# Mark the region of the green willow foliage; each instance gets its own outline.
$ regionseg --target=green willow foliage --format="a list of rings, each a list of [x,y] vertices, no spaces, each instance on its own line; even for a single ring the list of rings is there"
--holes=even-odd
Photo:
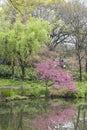
[[[35,20],[26,24],[22,24],[22,23],[18,21],[14,24],[12,29],[9,32],[9,47],[11,47],[13,53],[13,49],[15,53],[16,51],[17,56],[16,54],[17,57],[19,52],[20,54],[20,56],[21,60],[26,62],[26,60],[29,56],[30,55],[32,54],[30,53],[35,54],[36,51],[37,53],[37,51],[42,44],[48,42],[48,38],[50,30],[50,24],[49,26],[48,22],[41,20],[37,20],[39,19]]]
[[[12,66],[14,67],[14,64],[19,65],[21,69],[22,73],[22,80],[24,80],[25,74],[25,70],[26,66],[28,66],[30,62],[30,58],[31,56],[36,54],[40,49],[41,46],[43,46],[43,44],[47,44],[49,41],[49,36],[51,29],[51,27],[49,23],[48,22],[41,19],[32,19],[32,20],[25,24],[19,21],[17,21],[12,25],[13,24],[9,24],[9,26],[4,27],[0,27],[1,32],[0,33],[0,46],[2,46],[0,54],[2,52],[4,52],[2,57],[5,57],[5,60],[9,59]]]

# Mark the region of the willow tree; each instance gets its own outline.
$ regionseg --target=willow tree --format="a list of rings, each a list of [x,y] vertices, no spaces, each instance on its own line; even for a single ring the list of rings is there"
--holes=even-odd
[[[9,55],[8,57],[9,52],[8,47],[8,31],[10,28],[10,27],[9,23],[5,21],[5,19],[0,17],[0,59],[1,63],[8,64],[9,60]]]
[[[48,42],[50,29],[50,26],[48,22],[41,20],[36,19],[26,24],[23,24],[20,22],[19,21],[15,23],[13,27],[10,32],[9,39],[10,47],[13,43],[13,46],[11,47],[15,48],[16,57],[18,62],[21,69],[22,75],[21,77],[22,81],[22,87],[24,86],[25,70],[29,63],[29,57],[32,55],[36,54],[36,52],[38,52],[40,48],[43,44]]]

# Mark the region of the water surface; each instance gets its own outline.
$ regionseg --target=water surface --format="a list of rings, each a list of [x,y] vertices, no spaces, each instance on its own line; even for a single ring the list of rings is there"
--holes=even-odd
[[[0,130],[87,130],[87,106],[85,101],[85,103],[81,100],[73,100],[75,101],[70,100],[66,101],[61,99],[61,100],[56,99],[52,100],[40,100],[36,99],[36,100],[17,101],[7,102],[9,103],[4,102],[0,102]]]

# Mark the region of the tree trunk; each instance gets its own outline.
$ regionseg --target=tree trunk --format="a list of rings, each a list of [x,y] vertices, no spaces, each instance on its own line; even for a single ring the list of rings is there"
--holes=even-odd
[[[82,70],[81,59],[79,57],[79,71],[80,81],[82,81]]]
[[[22,88],[24,88],[24,83],[25,71],[25,67],[23,66],[21,66],[22,72]]]
[[[16,78],[15,77],[14,72],[14,66],[15,64],[13,60],[12,62],[12,79]]]
[[[23,113],[24,105],[22,103],[21,106],[19,114],[19,120],[18,129],[23,130]]]
[[[48,87],[48,81],[46,81],[46,91]]]
[[[85,60],[86,64],[85,62],[85,70],[87,74],[87,57]]]
[[[48,79],[46,79],[46,84],[45,82],[46,86],[45,97],[46,99],[48,96]]]
[[[76,119],[75,130],[79,129],[78,128],[78,126],[80,119],[80,111],[81,109],[79,105],[78,111],[77,120]]]

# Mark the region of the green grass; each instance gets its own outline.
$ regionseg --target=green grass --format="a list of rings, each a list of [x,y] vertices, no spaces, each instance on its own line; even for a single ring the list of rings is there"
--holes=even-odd
[[[43,95],[47,95],[47,97],[50,93],[48,89],[47,91],[45,87],[44,88],[45,84],[44,81],[38,80],[34,81],[36,80],[32,81],[28,81],[27,79],[24,83],[24,87],[22,90],[21,85],[21,80],[17,80],[7,79],[0,79],[0,88],[1,86],[0,91],[2,93],[2,97],[14,97],[15,98],[17,96],[30,96],[39,97]],[[11,88],[12,89],[9,88],[10,86]],[[5,87],[7,88],[4,88]]]
[[[77,93],[77,97],[86,97],[87,95],[87,81],[83,81],[85,82],[77,82],[77,86],[76,84],[78,92]]]
[[[33,95],[37,97],[40,97],[38,96],[43,95],[47,93],[48,94],[49,92],[45,92],[44,89],[45,91],[45,87],[42,87],[46,85],[45,84],[43,81],[39,80],[33,80],[35,81],[31,80],[33,81],[26,80],[24,83],[24,89],[22,92],[21,87],[21,80],[3,79],[1,77],[0,82],[0,87],[1,87],[0,91],[2,90],[4,86],[10,87],[14,88],[10,91],[12,92],[10,94],[9,90],[3,90],[3,94],[9,96],[14,95],[12,96],[17,95],[22,95],[24,96],[29,95]],[[71,97],[72,95],[72,99],[75,95],[76,98],[80,98],[80,97],[82,98],[87,97],[87,81],[83,81],[85,82],[78,82],[76,83],[77,93],[73,93],[73,94],[69,92],[66,93],[69,94]],[[52,93],[55,95],[59,95],[59,91],[54,92],[56,91],[55,90],[53,87]],[[64,94],[66,90],[63,91],[62,89],[61,94],[60,96]],[[51,93],[51,91],[49,88],[50,92]],[[18,87],[18,89],[15,88]]]
[[[7,79],[0,79],[0,87],[7,86],[21,86],[21,82],[17,80]]]
[[[7,79],[0,79],[0,87],[7,86],[20,87],[21,87],[21,80],[17,80]],[[30,81],[26,80],[25,82],[24,80],[24,86],[27,87],[39,87],[44,85],[44,82],[42,81]]]

